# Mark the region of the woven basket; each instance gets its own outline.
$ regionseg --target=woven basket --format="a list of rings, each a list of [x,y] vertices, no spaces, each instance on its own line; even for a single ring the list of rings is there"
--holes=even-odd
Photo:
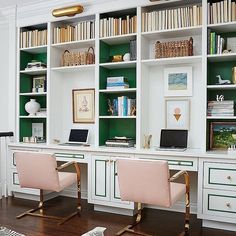
[[[187,56],[193,56],[193,39],[191,36],[189,40],[174,41],[161,43],[162,42],[158,41],[155,44],[155,57],[156,59],[161,58],[180,57]]]

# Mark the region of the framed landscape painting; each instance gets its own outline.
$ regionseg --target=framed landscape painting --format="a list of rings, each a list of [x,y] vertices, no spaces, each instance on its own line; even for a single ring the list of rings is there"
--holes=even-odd
[[[192,96],[192,67],[178,67],[174,68],[168,68],[164,69],[164,94],[166,97],[177,96]]]
[[[236,143],[236,122],[212,122],[210,125],[210,149],[227,149],[231,146],[229,145],[235,145]]]

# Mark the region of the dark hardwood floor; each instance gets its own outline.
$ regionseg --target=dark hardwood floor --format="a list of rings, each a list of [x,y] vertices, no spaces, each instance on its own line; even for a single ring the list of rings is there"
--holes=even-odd
[[[98,226],[106,227],[105,236],[113,236],[118,231],[132,221],[132,217],[118,215],[93,211],[93,205],[89,204],[84,200],[82,202],[82,208],[81,217],[75,217],[63,225],[58,227],[56,220],[46,219],[36,217],[28,216],[21,219],[16,219],[15,216],[27,210],[36,206],[36,202],[32,201],[14,198],[5,198],[0,201],[0,226],[4,226],[20,233],[30,236],[79,236],[88,231]],[[184,214],[150,209],[144,209],[143,214],[143,222],[136,228],[138,229],[154,235],[155,236],[177,236],[183,228],[183,222]],[[190,236],[236,236],[235,232],[224,231],[205,228],[201,228],[201,221],[197,219],[195,215],[191,215],[191,225]],[[75,207],[76,199],[65,197],[58,197],[49,201],[50,209],[46,213],[56,213],[60,212],[61,215],[72,212]],[[133,235],[135,234],[124,234],[124,236]]]

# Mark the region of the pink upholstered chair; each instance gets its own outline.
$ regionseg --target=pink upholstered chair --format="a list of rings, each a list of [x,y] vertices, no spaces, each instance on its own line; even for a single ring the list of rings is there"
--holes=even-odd
[[[187,235],[189,228],[190,204],[189,189],[190,191],[189,176],[186,171],[181,171],[170,177],[168,164],[167,161],[135,159],[118,159],[117,162],[117,171],[120,191],[121,199],[126,201],[130,201],[138,203],[138,211],[136,219],[134,223],[125,227],[115,235],[121,235],[126,232],[135,233],[141,235],[149,235],[134,231],[133,227],[138,224],[141,220],[141,203],[152,204],[162,207],[170,207],[174,204],[184,195],[186,200],[185,225],[185,229],[182,235]],[[172,182],[182,175],[184,175],[185,179],[185,184]]]
[[[78,164],[74,161],[66,163],[58,167],[55,156],[51,154],[31,152],[15,152],[14,154],[19,180],[20,186],[26,188],[32,188],[40,190],[40,201],[38,207],[34,209],[31,209],[17,216],[18,219],[26,215],[37,216],[56,219],[60,220],[60,224],[62,224],[74,216],[78,214],[81,209],[81,204],[80,181],[80,169]],[[43,197],[43,190],[46,190],[59,192],[71,185],[77,181],[78,195],[78,203],[76,212],[66,217],[60,217],[52,216],[41,214],[43,207],[44,202]],[[59,172],[59,171],[70,165],[75,165],[76,173],[63,172]],[[38,210],[40,210],[40,213],[34,213]]]

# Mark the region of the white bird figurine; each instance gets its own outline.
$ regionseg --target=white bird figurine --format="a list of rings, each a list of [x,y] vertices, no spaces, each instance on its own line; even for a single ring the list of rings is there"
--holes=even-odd
[[[215,76],[218,78],[218,84],[222,84],[220,85],[225,84],[231,84],[231,81],[229,80],[224,80],[220,77],[222,76],[220,75]]]

